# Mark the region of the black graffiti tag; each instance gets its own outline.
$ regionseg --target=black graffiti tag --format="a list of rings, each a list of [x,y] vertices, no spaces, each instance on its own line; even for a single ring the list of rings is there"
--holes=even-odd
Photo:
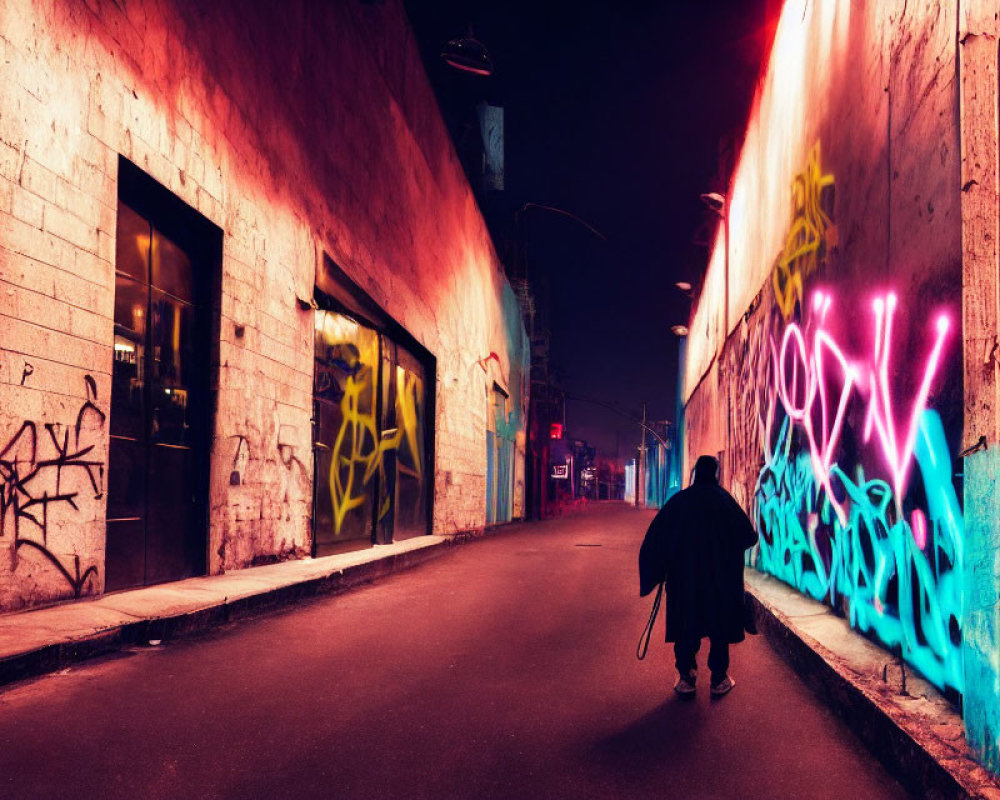
[[[104,463],[92,455],[96,445],[82,442],[82,435],[93,423],[102,428],[107,416],[96,404],[97,393],[96,381],[88,374],[85,380],[87,397],[78,412],[73,428],[52,423],[44,423],[47,440],[43,437],[40,444],[36,423],[26,420],[0,450],[0,539],[13,533],[16,570],[18,550],[28,547],[42,554],[66,579],[76,596],[80,595],[88,578],[97,574],[97,566],[91,565],[81,572],[79,556],[74,555],[73,573],[48,547],[49,510],[60,503],[77,511],[77,491],[62,491],[63,473],[70,470],[84,470],[97,500],[103,496]],[[53,477],[55,492],[37,488],[44,485],[51,488]]]

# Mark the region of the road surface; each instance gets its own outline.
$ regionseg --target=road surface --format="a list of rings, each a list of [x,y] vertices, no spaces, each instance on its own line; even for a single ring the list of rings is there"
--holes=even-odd
[[[731,649],[736,688],[722,699],[709,699],[703,646],[698,697],[687,702],[672,695],[672,660],[659,623],[646,661],[636,662],[635,646],[650,606],[637,596],[636,556],[651,513],[606,503],[588,512],[542,523],[521,523],[413,569],[339,596],[314,600],[276,614],[238,623],[199,637],[132,650],[8,688],[0,694],[0,798],[386,798],[895,798],[907,795],[832,713],[822,706],[759,636]]]

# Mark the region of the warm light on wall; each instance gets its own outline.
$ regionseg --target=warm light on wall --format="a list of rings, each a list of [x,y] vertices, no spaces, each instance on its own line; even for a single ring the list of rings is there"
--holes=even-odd
[[[724,232],[720,224],[717,233],[704,283],[702,287],[696,312],[689,326],[685,364],[684,385],[685,402],[710,366],[716,354],[716,349],[721,338],[722,324],[722,308],[724,300]]]
[[[846,57],[852,3],[829,0],[787,0],[782,10],[768,64],[755,97],[743,143],[727,192],[729,240],[729,323],[734,326],[762,286],[770,279],[774,260],[785,248],[794,197],[789,189],[817,138],[818,119],[812,119],[813,98],[821,96],[825,85]],[[728,331],[715,332],[707,317],[722,316],[725,238],[719,235],[713,245],[703,289],[690,327],[693,332],[708,331],[709,341],[703,343],[698,335],[691,336],[684,385],[685,403],[723,346]]]

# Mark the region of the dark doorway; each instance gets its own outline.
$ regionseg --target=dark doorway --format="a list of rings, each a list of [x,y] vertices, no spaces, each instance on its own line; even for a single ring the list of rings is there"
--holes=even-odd
[[[119,195],[116,255],[113,382],[111,399],[106,562],[106,591],[164,582],[206,573],[208,465],[212,400],[210,370],[217,361],[212,310],[218,295],[221,231],[123,158],[119,165]]]

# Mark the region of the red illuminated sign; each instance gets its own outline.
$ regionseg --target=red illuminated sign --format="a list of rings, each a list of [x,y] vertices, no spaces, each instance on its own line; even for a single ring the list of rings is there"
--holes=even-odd
[[[562,423],[550,423],[550,439],[563,439],[563,427]]]

